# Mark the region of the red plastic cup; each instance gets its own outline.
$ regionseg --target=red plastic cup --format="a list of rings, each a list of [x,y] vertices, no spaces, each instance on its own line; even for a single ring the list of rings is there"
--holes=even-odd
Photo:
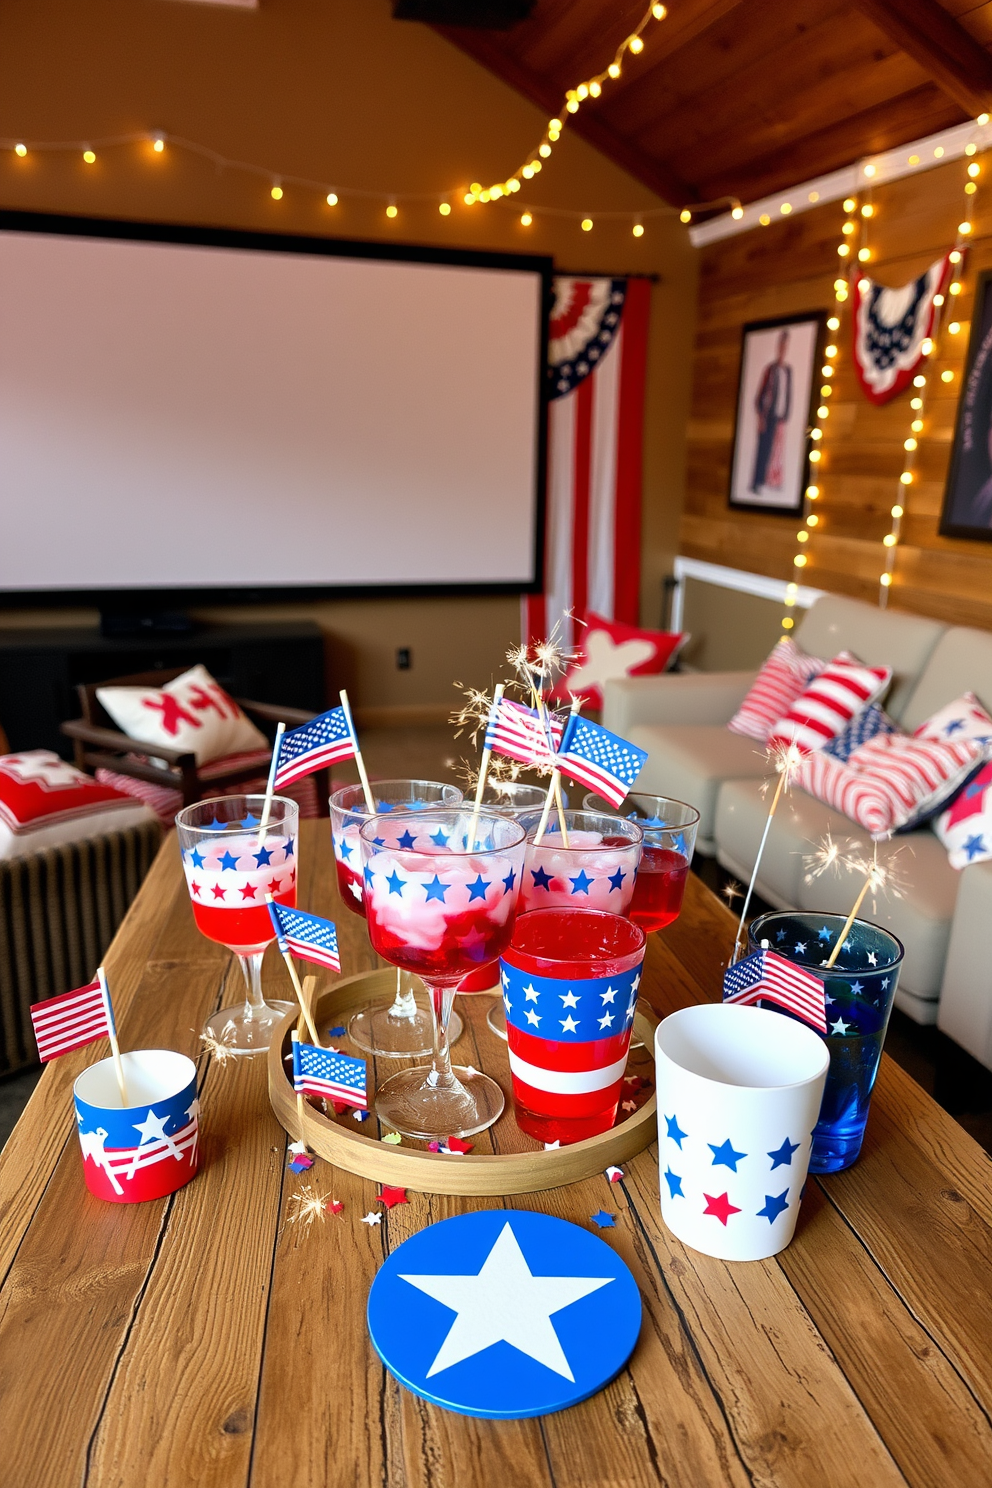
[[[645,931],[627,919],[603,911],[553,908],[531,911],[517,918],[511,944],[500,961],[515,1115],[519,1128],[538,1140],[568,1145],[612,1128],[618,1110],[645,948]]]

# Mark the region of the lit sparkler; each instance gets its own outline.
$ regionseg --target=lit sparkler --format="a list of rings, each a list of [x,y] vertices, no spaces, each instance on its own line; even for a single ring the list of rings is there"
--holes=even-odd
[[[828,830],[813,851],[802,858],[806,871],[804,881],[809,885],[829,871],[838,871],[842,867],[850,871],[855,870],[857,861],[855,855],[859,845],[849,838],[845,843],[835,841]]]
[[[774,746],[767,751],[767,758],[778,777],[765,823],[757,854],[744,900],[735,938],[732,961],[737,961],[741,947],[746,917],[772,821],[783,793],[790,788],[796,772],[804,757],[803,752],[791,741]]]
[[[289,1206],[296,1205],[293,1212],[287,1214],[287,1223],[300,1225],[303,1235],[308,1236],[315,1222],[325,1223],[328,1211],[327,1207],[332,1195],[318,1193],[311,1184],[302,1184],[300,1190],[289,1197]]]
[[[453,685],[464,693],[465,702],[450,715],[449,721],[456,729],[454,737],[459,738],[463,733],[467,733],[473,746],[477,745],[480,734],[484,734],[488,725],[493,706],[493,698],[484,690],[473,687],[464,687],[462,683],[456,681]]]
[[[734,900],[742,896],[744,891],[739,883],[731,878],[724,886],[721,892],[723,896],[727,901],[728,907],[732,907]]]
[[[833,967],[852,927],[864,900],[870,892],[873,896],[873,913],[877,913],[877,895],[884,894],[900,899],[907,885],[896,864],[902,850],[894,854],[887,864],[879,863],[877,842],[871,857],[851,856],[847,865],[851,871],[864,874],[864,882],[833,948],[823,965],[828,969]]]
[[[225,1065],[234,1055],[234,1047],[235,1029],[233,1023],[228,1023],[222,1031],[222,1038],[219,1040],[210,1034],[202,1033],[198,1035],[207,1053],[211,1055],[219,1066]]]

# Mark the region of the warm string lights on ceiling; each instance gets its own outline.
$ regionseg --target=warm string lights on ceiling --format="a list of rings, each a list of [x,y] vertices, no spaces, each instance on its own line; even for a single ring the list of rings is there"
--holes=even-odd
[[[914,376],[910,408],[912,415],[909,432],[903,444],[904,456],[896,500],[890,511],[890,529],[883,538],[884,568],[879,577],[879,606],[885,609],[895,576],[897,550],[900,544],[910,490],[916,478],[915,466],[920,437],[925,431],[927,400],[934,378],[928,370],[936,362],[941,327],[946,306],[945,295],[939,292],[934,298],[934,316],[930,336],[922,344],[924,358],[923,369]],[[950,300],[950,317],[946,328],[948,335],[957,336],[962,328],[954,315],[955,301],[963,290],[962,276],[965,253],[973,230],[974,207],[981,167],[974,158],[978,147],[973,143],[965,148],[967,163],[964,188],[965,202],[963,219],[958,224],[954,247],[950,254],[951,275],[946,298]],[[954,381],[954,372],[946,367],[940,374],[940,381],[947,384]]]
[[[560,115],[549,120],[541,139],[511,177],[484,187],[480,182],[439,193],[385,193],[324,183],[289,173],[275,173],[266,167],[225,157],[210,148],[158,129],[150,133],[122,135],[96,141],[30,142],[23,140],[0,140],[0,150],[6,149],[22,160],[34,153],[64,153],[79,156],[88,167],[97,164],[97,151],[135,144],[150,146],[154,155],[163,156],[167,147],[206,158],[217,169],[243,173],[267,180],[269,197],[276,202],[283,201],[288,187],[320,195],[328,208],[337,207],[346,197],[382,203],[386,220],[397,221],[402,205],[433,204],[442,218],[451,217],[453,202],[470,206],[501,202],[508,205],[524,183],[531,181],[542,171],[569,120],[587,101],[599,98],[608,84],[621,78],[625,59],[645,51],[644,31],[667,16],[666,6],[654,0],[635,27],[619,45],[607,67],[567,91]],[[645,235],[647,219],[671,216],[676,209],[668,206],[634,212],[606,211],[593,216],[587,211],[528,205],[519,213],[519,226],[529,229],[539,217],[576,220],[582,232],[592,232],[596,220],[629,222],[632,236],[638,240]],[[739,199],[725,195],[717,200],[681,209],[680,221],[689,223],[694,215],[731,204],[734,219],[744,216]]]

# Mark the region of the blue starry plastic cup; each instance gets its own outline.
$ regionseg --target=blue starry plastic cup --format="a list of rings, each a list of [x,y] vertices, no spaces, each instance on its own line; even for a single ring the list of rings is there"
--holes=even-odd
[[[814,1134],[810,1171],[818,1173],[837,1172],[851,1165],[860,1153],[884,1040],[904,954],[903,944],[886,930],[860,919],[854,921],[832,968],[825,967],[847,918],[838,914],[783,911],[760,916],[749,927],[749,951],[767,947],[821,978],[824,983],[830,1064],[820,1115]],[[775,1007],[785,1018],[793,1015]]]

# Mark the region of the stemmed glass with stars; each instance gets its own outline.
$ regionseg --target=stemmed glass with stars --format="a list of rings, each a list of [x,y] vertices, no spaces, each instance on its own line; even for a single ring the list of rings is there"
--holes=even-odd
[[[183,866],[197,928],[208,938],[229,948],[237,956],[247,988],[244,1005],[230,1005],[213,1014],[204,1025],[203,1036],[235,1055],[248,1056],[267,1051],[276,1025],[295,1004],[284,1001],[265,1002],[261,987],[261,967],[265,949],[275,936],[266,901],[267,893],[278,903],[295,908],[297,893],[298,804],[290,799],[273,796],[264,829],[261,825],[266,798],[261,795],[234,795],[198,802],[181,810],[176,819]]]
[[[419,980],[397,969],[397,988],[392,1002],[373,1002],[357,1010],[349,1022],[349,1035],[353,1042],[367,1053],[388,1058],[426,1057],[431,1052],[433,1039],[430,1009],[417,1004],[415,993]],[[371,815],[362,784],[351,784],[334,791],[329,800],[332,840],[340,899],[349,910],[365,918],[360,827]],[[463,800],[462,792],[456,785],[417,779],[374,780],[370,788],[377,813],[385,815],[398,810],[419,811],[431,806],[455,806]],[[461,1019],[453,1012],[449,1028],[449,1042],[454,1043],[462,1031]]]
[[[448,1046],[448,1023],[456,987],[469,971],[497,960],[509,944],[515,920],[526,837],[523,825],[488,810],[475,810],[467,806],[374,816],[361,827],[366,914],[372,946],[385,960],[422,978],[429,992],[433,1019],[433,1054],[430,1066],[402,1070],[385,1081],[376,1092],[376,1112],[382,1122],[404,1135],[425,1140],[470,1136],[490,1126],[502,1114],[505,1096],[497,1083],[471,1068],[452,1068]]]

